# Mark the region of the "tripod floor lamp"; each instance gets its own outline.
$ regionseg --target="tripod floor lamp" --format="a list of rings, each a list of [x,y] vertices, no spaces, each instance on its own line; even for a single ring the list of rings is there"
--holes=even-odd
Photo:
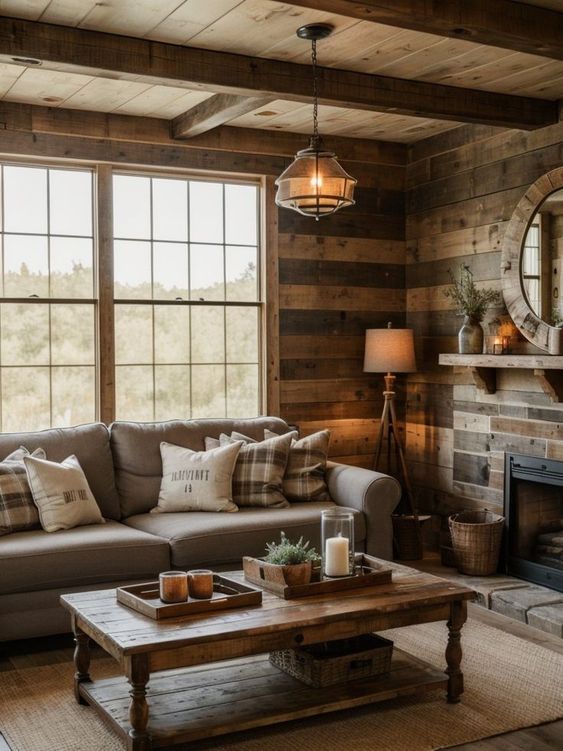
[[[395,403],[396,394],[395,389],[396,373],[408,373],[416,371],[416,365],[412,329],[394,329],[390,322],[385,329],[368,329],[366,333],[364,367],[364,372],[384,374],[384,401],[375,450],[374,470],[381,470],[381,459],[384,446],[386,447],[387,473],[392,474],[392,457],[395,456],[397,471],[401,478],[409,508],[409,517],[394,517],[394,527],[396,531],[401,521],[405,524],[409,522],[414,535],[413,544],[408,546],[410,551],[397,557],[412,560],[422,557],[422,540],[419,522],[399,431]]]

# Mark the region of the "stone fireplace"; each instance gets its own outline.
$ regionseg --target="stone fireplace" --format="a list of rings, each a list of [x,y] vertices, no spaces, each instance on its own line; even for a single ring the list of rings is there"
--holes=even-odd
[[[505,564],[507,573],[563,592],[563,461],[541,458],[521,454],[505,453],[505,503],[506,523]]]

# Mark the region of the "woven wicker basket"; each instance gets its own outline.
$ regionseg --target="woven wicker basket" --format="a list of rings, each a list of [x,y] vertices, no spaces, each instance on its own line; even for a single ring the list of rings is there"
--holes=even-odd
[[[270,663],[307,685],[318,688],[383,674],[390,671],[393,646],[393,642],[374,634],[367,634],[351,639],[341,640],[308,646],[295,650],[291,649],[281,650],[270,653]]]
[[[494,574],[497,570],[505,518],[493,512],[485,511],[468,511],[450,516],[449,523],[456,563],[459,571],[464,574],[484,576]]]

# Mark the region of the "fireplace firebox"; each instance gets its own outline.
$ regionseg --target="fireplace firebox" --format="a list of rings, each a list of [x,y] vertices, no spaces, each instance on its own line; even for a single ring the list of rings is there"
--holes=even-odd
[[[544,585],[563,592],[563,461],[506,453],[505,458],[505,505],[506,527],[504,560],[506,572],[528,581]]]

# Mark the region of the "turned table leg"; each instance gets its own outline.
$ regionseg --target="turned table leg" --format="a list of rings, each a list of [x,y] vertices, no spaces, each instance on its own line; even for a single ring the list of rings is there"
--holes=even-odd
[[[127,673],[131,688],[129,693],[131,698],[129,710],[129,718],[131,726],[127,741],[127,751],[150,751],[152,746],[147,729],[149,714],[149,708],[146,698],[146,689],[150,674],[148,664],[148,659],[146,655],[133,655],[130,659]]]
[[[79,691],[80,684],[91,680],[89,673],[90,661],[90,638],[73,622],[73,628],[75,645],[74,656],[75,673],[74,678],[74,693],[76,700],[79,704],[86,704]]]
[[[447,699],[448,703],[456,703],[460,701],[460,697],[464,690],[463,681],[463,674],[460,667],[462,658],[461,635],[461,630],[467,618],[467,606],[465,601],[453,601],[450,606],[450,617],[447,624],[448,628],[448,641],[446,651],[447,673],[449,678],[448,682]]]

